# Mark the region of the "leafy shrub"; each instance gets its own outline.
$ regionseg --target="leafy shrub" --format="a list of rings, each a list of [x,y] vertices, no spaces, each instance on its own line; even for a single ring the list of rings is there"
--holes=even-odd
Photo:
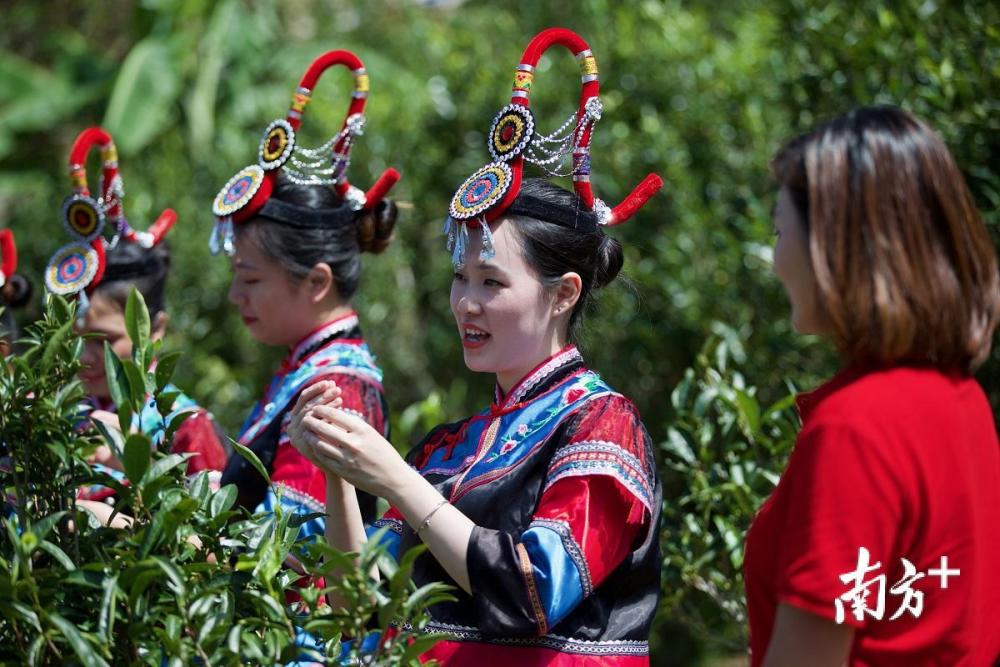
[[[384,638],[366,661],[390,665],[411,665],[437,638],[425,633],[426,607],[449,597],[441,583],[415,589],[410,579],[417,548],[394,564],[376,539],[369,542],[357,558],[336,552],[324,543],[298,541],[300,518],[286,513],[251,515],[233,508],[237,489],[231,485],[213,491],[206,472],[187,480],[184,455],[166,453],[180,417],[168,425],[166,440],[157,447],[144,433],[130,432],[131,417],[151,395],[162,415],[168,413],[174,397],[164,390],[178,355],[160,354],[160,343],[149,341],[149,317],[138,293],[133,290],[126,309],[127,330],[135,345],[131,359],[118,360],[106,347],[106,368],[125,436],[104,426],[99,434],[79,429],[82,388],[75,378],[83,342],[73,333],[74,309],[57,296],[49,299],[43,320],[29,327],[25,353],[9,358],[0,375],[0,419],[5,464],[0,480],[9,497],[0,532],[0,641],[7,660],[36,665],[78,663],[89,666],[134,663],[153,665],[281,664],[303,657],[329,665],[340,659],[340,636],[362,637],[373,628]],[[73,504],[75,489],[82,483],[104,483],[118,492],[113,514],[132,518],[129,528],[107,527]],[[102,442],[113,448],[125,466],[127,484],[91,470],[85,459]],[[337,611],[323,604],[324,593],[336,590],[347,604]],[[309,585],[333,569],[342,574],[322,587]],[[284,566],[291,553],[301,563],[304,575]],[[385,575],[378,583],[367,574],[378,564]],[[296,642],[298,631],[309,632],[312,642]],[[358,658],[360,642],[350,650]]]
[[[664,525],[661,545],[664,561],[665,613],[688,624],[692,628],[737,652],[745,647],[747,622],[742,572],[744,536],[755,513],[776,484],[795,439],[799,420],[793,409],[794,398],[791,394],[770,405],[761,405],[756,390],[732,364],[732,356],[743,356],[737,337],[712,337],[670,397],[676,416],[660,448],[664,458]]]

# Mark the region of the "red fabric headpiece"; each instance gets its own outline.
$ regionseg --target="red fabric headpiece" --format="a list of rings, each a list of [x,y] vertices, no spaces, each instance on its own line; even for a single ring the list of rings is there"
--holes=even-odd
[[[590,143],[593,127],[601,116],[598,69],[595,57],[585,41],[573,31],[561,28],[549,28],[535,36],[525,50],[515,70],[511,102],[497,114],[490,129],[488,145],[494,161],[479,169],[460,186],[451,202],[446,229],[455,264],[463,263],[467,226],[481,225],[484,238],[484,252],[489,255],[492,243],[488,223],[497,219],[509,208],[520,192],[525,160],[543,167],[553,176],[557,176],[561,160],[571,153],[574,188],[584,206],[595,214],[600,225],[615,225],[623,223],[648,201],[664,184],[657,174],[649,174],[620,205],[610,208],[593,194],[590,179]],[[541,55],[553,45],[562,45],[574,54],[580,66],[582,86],[578,109],[572,117],[551,135],[543,136],[538,133],[529,102],[536,67]]]
[[[346,174],[354,138],[363,133],[365,118],[363,113],[369,90],[369,78],[362,62],[354,53],[342,49],[325,53],[313,61],[303,76],[286,117],[273,120],[265,130],[258,152],[258,162],[237,172],[218,193],[212,206],[216,222],[210,241],[210,248],[214,254],[222,250],[228,254],[232,252],[232,225],[249,220],[259,213],[271,196],[280,170],[295,183],[333,185],[337,193],[355,210],[371,210],[384,197],[401,176],[394,168],[387,169],[366,193],[348,183]],[[315,86],[323,72],[334,65],[344,65],[354,76],[354,88],[350,105],[341,130],[323,146],[311,150],[298,145],[296,135]]]
[[[17,264],[17,254],[14,236],[12,230],[8,229],[0,230],[0,288],[6,283],[6,280],[16,272]]]
[[[50,292],[63,295],[80,294],[84,297],[100,283],[106,268],[106,251],[121,242],[136,243],[145,248],[151,248],[157,244],[176,222],[176,213],[171,209],[164,210],[147,232],[135,230],[128,222],[123,211],[124,188],[118,165],[117,150],[110,134],[102,128],[94,126],[86,129],[76,137],[69,156],[69,175],[74,192],[64,202],[62,208],[63,222],[73,241],[57,250],[50,260],[45,273],[45,283]],[[95,146],[101,150],[102,172],[99,198],[95,199],[91,194],[87,181],[85,165],[87,156]],[[107,239],[109,230],[113,234]]]

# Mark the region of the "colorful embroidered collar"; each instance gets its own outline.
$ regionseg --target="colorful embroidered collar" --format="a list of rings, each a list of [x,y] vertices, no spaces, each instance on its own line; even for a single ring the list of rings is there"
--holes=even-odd
[[[310,334],[297,344],[282,363],[261,399],[253,409],[244,424],[238,440],[243,444],[248,445],[268,428],[274,419],[280,417],[303,388],[320,377],[337,373],[360,377],[378,386],[381,391],[382,374],[368,348],[361,338],[356,314],[351,312],[326,324]]]
[[[561,379],[568,371],[583,367],[583,358],[575,344],[569,344],[555,354],[543,361],[512,387],[511,391],[505,396],[498,383],[495,389],[495,397],[494,404],[496,408],[503,409],[511,407],[524,400],[530,398],[551,384],[551,380]]]
[[[289,365],[295,365],[305,356],[322,343],[359,327],[359,320],[355,311],[351,311],[332,320],[310,333],[292,348],[286,360]]]

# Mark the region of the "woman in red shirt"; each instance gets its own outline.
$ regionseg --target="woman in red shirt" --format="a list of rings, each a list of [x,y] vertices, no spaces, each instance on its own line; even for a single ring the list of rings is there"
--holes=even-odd
[[[841,352],[845,369],[825,385],[798,398],[803,425],[784,476],[755,519],[747,535],[745,570],[753,665],[881,665],[991,665],[1000,652],[1000,529],[1000,449],[991,407],[972,374],[987,357],[1000,311],[1000,286],[995,249],[951,154],[929,126],[899,108],[859,108],[789,143],[772,161],[780,192],[774,218],[778,237],[773,267],[790,298],[795,329],[831,339]]]

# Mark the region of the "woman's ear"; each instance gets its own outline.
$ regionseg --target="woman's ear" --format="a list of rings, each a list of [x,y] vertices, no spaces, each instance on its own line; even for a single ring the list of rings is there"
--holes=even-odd
[[[558,316],[571,313],[578,301],[580,297],[582,289],[582,280],[579,274],[572,272],[567,272],[561,276],[560,281],[554,288],[553,297],[553,315]]]
[[[336,289],[331,267],[325,263],[317,263],[310,270],[304,281],[304,287],[309,290],[309,297],[310,301],[317,304],[323,302],[331,293],[336,294]]]
[[[165,335],[169,317],[165,311],[161,311],[153,317],[151,324],[150,339],[153,340],[161,340]]]

